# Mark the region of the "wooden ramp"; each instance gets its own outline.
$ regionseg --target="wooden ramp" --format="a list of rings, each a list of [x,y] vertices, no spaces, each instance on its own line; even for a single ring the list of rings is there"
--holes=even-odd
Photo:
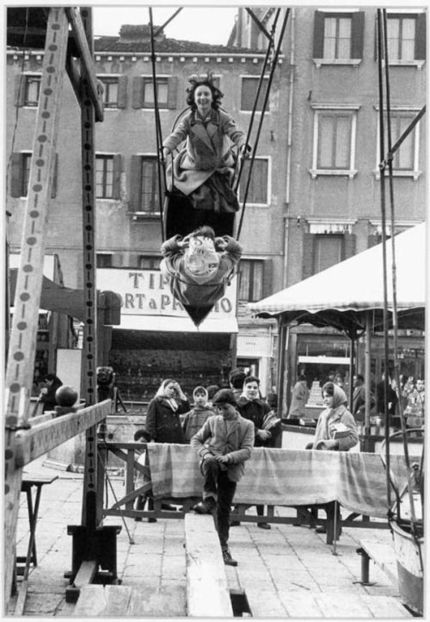
[[[217,533],[215,529],[213,516],[209,515],[199,515],[188,513],[185,517],[185,537],[187,581],[187,615],[191,617],[211,617],[220,618],[233,616],[233,611],[222,554]]]

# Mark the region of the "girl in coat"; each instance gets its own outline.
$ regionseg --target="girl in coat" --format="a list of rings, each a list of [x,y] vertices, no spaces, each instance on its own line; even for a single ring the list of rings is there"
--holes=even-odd
[[[190,411],[190,405],[179,384],[174,379],[167,379],[162,382],[155,396],[149,404],[146,419],[146,431],[149,435],[150,440],[161,443],[177,443],[184,444],[185,440],[179,415]]]
[[[319,416],[313,441],[306,446],[306,449],[325,450],[334,450],[347,451],[358,443],[359,438],[356,427],[355,421],[353,415],[346,409],[347,398],[346,394],[339,386],[332,382],[328,382],[323,385],[322,392],[323,400],[325,408]],[[332,543],[332,538],[339,539],[341,532],[341,517],[339,505],[337,503],[336,534],[328,535],[327,540],[328,545]],[[333,520],[335,509],[335,502],[326,503],[324,507],[327,514],[327,518]],[[318,526],[315,530],[319,533],[326,533],[326,528],[322,526]]]
[[[192,213],[185,220],[191,219],[192,223],[187,232],[200,225],[207,224],[214,227],[217,235],[232,234],[234,215],[239,208],[238,200],[232,189],[235,161],[231,147],[232,143],[238,147],[243,157],[247,157],[250,150],[246,145],[246,137],[243,131],[238,128],[232,117],[220,109],[220,104],[223,94],[214,84],[210,75],[200,79],[194,77],[190,79],[191,87],[187,89],[187,103],[191,109],[178,124],[174,131],[163,141],[163,154],[166,159],[186,139],[186,144],[174,158],[172,168],[167,170],[167,186],[169,191],[174,190],[186,198]],[[176,230],[172,232],[186,234],[183,230]],[[167,238],[172,234],[168,229]]]

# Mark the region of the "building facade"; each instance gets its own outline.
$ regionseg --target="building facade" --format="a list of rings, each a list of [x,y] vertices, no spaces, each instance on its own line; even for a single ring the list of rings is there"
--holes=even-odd
[[[337,9],[291,8],[280,58],[275,72],[259,141],[240,237],[244,250],[234,288],[224,305],[236,305],[237,326],[221,329],[222,320],[214,332],[196,334],[178,319],[177,329],[162,313],[156,324],[142,301],[156,300],[144,288],[134,300],[136,312],[112,332],[109,358],[102,363],[115,365],[126,399],[149,399],[165,374],[177,376],[187,389],[204,380],[209,384],[225,382],[230,368],[239,364],[260,376],[264,394],[276,387],[277,322],[252,318],[246,304],[266,297],[375,244],[381,239],[378,72],[376,52],[376,8]],[[160,197],[149,25],[121,27],[117,37],[100,37],[95,40],[95,69],[104,89],[104,122],[96,124],[97,260],[103,283],[136,278],[150,285],[159,278],[162,197]],[[246,9],[240,7],[234,29],[225,47],[168,39],[161,32],[155,39],[155,65],[160,124],[165,138],[186,107],[185,93],[190,75],[212,72],[224,96],[223,106],[246,132],[267,47],[266,39]],[[7,48],[6,130],[8,235],[12,251],[18,251],[32,147],[32,132],[38,101],[43,50]],[[66,77],[49,214],[48,253],[58,254],[67,287],[81,287],[81,159],[79,110],[71,87]],[[387,13],[391,87],[391,111],[394,142],[426,102],[425,39],[425,11],[404,9]],[[425,115],[394,156],[396,232],[425,220]],[[340,333],[305,328],[291,328],[286,354],[289,365],[287,397],[296,376],[298,364],[311,365],[316,356],[339,357],[335,367],[342,369],[349,356],[349,342]],[[422,334],[401,335],[406,354],[412,352],[410,366],[406,355],[404,369],[418,374]],[[255,8],[254,13],[269,32],[277,13],[274,9]],[[166,291],[158,291],[158,305],[167,304]],[[375,377],[380,374],[380,357],[374,356]],[[313,367],[315,375],[325,375],[327,367]],[[238,191],[243,198],[245,174]]]
[[[287,131],[286,168],[278,173],[283,176],[283,190],[278,198],[283,207],[284,241],[284,259],[283,287],[287,287],[381,241],[380,179],[379,126],[379,98],[377,30],[377,8],[304,8],[290,9],[284,45],[283,74],[288,83],[287,97],[282,103]],[[386,11],[392,140],[393,145],[426,103],[426,10],[406,7]],[[395,233],[423,222],[426,217],[426,120],[425,114],[393,156]],[[331,369],[347,374],[349,358],[349,340],[334,331],[304,327],[291,329],[286,354],[288,361],[288,396],[297,375],[298,367],[307,367],[315,377],[323,378]],[[401,373],[423,377],[423,333],[411,330],[400,332]],[[246,9],[240,8],[233,38],[240,45],[264,46],[264,37]],[[375,381],[382,373],[383,344],[376,338],[372,359],[372,370]],[[256,14],[269,31],[276,15],[273,9],[260,9]],[[320,361],[324,355],[328,360],[324,366]],[[342,283],[333,283],[333,287],[342,288]],[[391,216],[387,202],[387,221]]]

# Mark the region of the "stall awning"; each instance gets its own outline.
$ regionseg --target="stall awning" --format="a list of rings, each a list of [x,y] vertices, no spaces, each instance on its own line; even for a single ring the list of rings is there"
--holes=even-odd
[[[274,317],[281,316],[284,322],[312,323],[317,326],[325,326],[330,325],[340,329],[348,329],[362,326],[362,314],[366,311],[373,311],[375,328],[384,305],[383,288],[383,277],[382,244],[375,246],[268,297],[256,303],[249,304],[249,309],[258,317]],[[397,307],[400,327],[423,328],[426,297],[426,224],[424,223],[395,236]],[[388,309],[392,310],[391,257],[391,241],[387,240],[387,249],[388,292]]]

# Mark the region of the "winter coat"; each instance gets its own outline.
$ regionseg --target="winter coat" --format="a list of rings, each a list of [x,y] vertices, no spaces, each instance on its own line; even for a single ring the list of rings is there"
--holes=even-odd
[[[243,131],[238,129],[232,117],[223,111],[211,110],[209,120],[201,118],[197,111],[191,111],[180,121],[175,129],[163,142],[163,146],[172,151],[186,139],[186,145],[174,159],[174,186],[186,195],[188,195],[202,185],[216,171],[224,172],[229,171],[232,177],[235,163],[231,148],[231,141],[239,147],[245,144],[246,137]],[[171,188],[171,175],[167,170],[167,181]]]
[[[161,443],[185,443],[184,435],[179,415],[189,410],[189,401],[181,401],[178,408],[175,413],[167,398],[155,396],[149,404],[146,419],[146,430],[153,441]]]
[[[246,420],[238,414],[236,419],[230,420],[225,420],[222,415],[214,415],[208,418],[201,429],[191,438],[190,445],[196,449],[199,456],[202,458],[207,454],[228,456],[227,470],[228,478],[232,481],[238,482],[241,478],[244,472],[244,462],[250,458],[253,445],[254,445],[254,427],[251,421]]]
[[[192,437],[197,433],[209,417],[214,415],[215,413],[213,409],[207,406],[201,407],[195,406],[192,410],[185,414],[182,423],[183,430],[186,442],[189,442]]]
[[[254,423],[255,431],[255,435],[259,429],[260,430],[264,429],[264,418],[271,410],[269,405],[262,399],[249,400],[243,395],[237,400],[237,408],[242,417],[251,421]],[[256,436],[255,441],[255,446],[265,446],[267,441],[264,441]]]
[[[327,408],[321,412],[317,424],[313,441],[305,447],[308,449],[317,449],[319,441],[335,440],[338,441],[338,449],[342,451],[347,451],[358,443],[359,439],[354,418],[352,414],[346,409],[347,398],[345,392],[338,386],[334,384],[334,394],[331,408]]]
[[[242,249],[241,245],[229,236],[224,236],[228,242],[225,249],[220,255],[220,260],[217,272],[205,283],[199,283],[184,271],[184,252],[178,245],[181,236],[174,236],[162,244],[161,251],[164,257],[159,267],[164,275],[170,277],[170,289],[174,297],[184,305],[203,307],[212,307],[224,295],[228,278],[241,257]]]

